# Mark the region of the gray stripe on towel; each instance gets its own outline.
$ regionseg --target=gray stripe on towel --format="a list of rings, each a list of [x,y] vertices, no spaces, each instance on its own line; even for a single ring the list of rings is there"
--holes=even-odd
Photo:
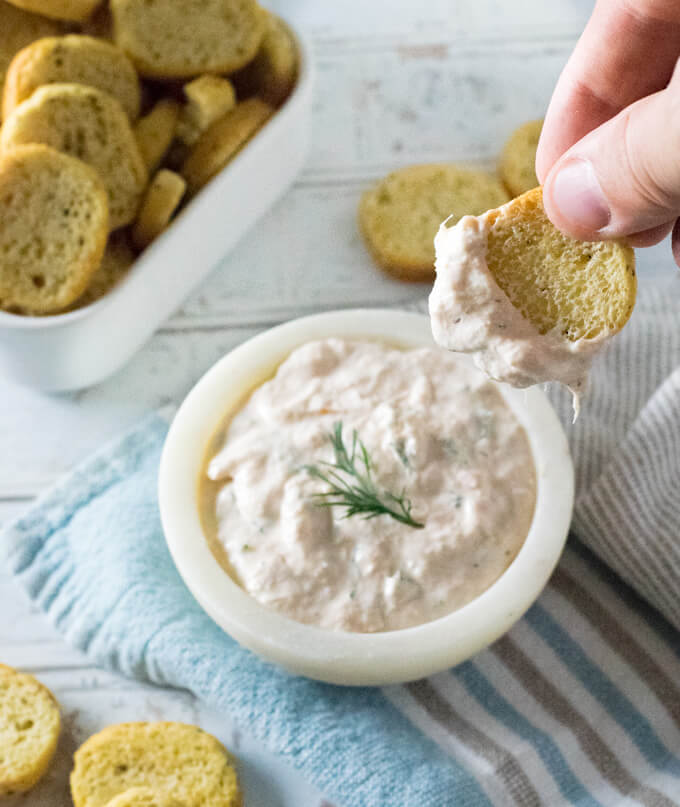
[[[623,627],[562,565],[556,571],[551,580],[551,586],[574,605],[600,635],[629,665],[654,693],[679,728],[680,726],[680,689],[659,665],[645,650],[630,632]]]
[[[485,759],[493,768],[494,772],[516,804],[522,807],[541,807],[542,802],[527,775],[515,757],[496,743],[493,739],[459,715],[449,701],[439,694],[427,679],[404,685],[408,692],[427,713],[434,720],[449,733],[453,735],[476,755]]]
[[[541,707],[564,727],[572,733],[580,746],[602,777],[623,795],[636,799],[647,807],[677,807],[664,794],[653,788],[643,785],[629,773],[603,739],[574,707],[553,683],[549,681],[507,633],[490,648]]]

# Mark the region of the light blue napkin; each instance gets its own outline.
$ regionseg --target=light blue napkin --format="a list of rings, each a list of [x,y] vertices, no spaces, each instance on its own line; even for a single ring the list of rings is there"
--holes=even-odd
[[[156,501],[157,470],[167,423],[154,415],[76,469],[35,503],[28,514],[6,528],[0,536],[0,555],[65,637],[97,662],[135,678],[186,689],[231,716],[271,750],[283,756],[329,797],[348,807],[441,807],[489,804],[475,779],[410,723],[377,689],[335,687],[296,677],[262,661],[226,636],[198,606],[178,575],[163,539]]]

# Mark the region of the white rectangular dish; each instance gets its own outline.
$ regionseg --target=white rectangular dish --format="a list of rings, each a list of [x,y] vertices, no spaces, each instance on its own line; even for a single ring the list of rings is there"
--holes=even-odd
[[[74,390],[95,384],[119,369],[172,313],[269,207],[288,189],[304,163],[308,144],[312,97],[312,74],[309,47],[298,33],[294,31],[299,53],[299,75],[294,91],[273,116],[228,165],[179,213],[166,232],[141,254],[123,280],[99,301],[68,313],[44,317],[27,317],[0,311],[0,375],[25,385],[46,391]]]

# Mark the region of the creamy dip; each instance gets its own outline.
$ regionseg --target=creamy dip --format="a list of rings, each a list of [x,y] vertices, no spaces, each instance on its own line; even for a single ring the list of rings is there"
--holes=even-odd
[[[504,572],[519,550],[530,528],[536,496],[535,472],[527,435],[495,386],[464,359],[435,347],[403,351],[375,343],[329,339],[300,346],[280,365],[274,377],[255,390],[217,438],[218,451],[209,459],[203,492],[204,524],[213,549],[239,584],[259,602],[298,621],[337,630],[364,632],[398,629],[430,621],[463,606],[484,591]],[[408,515],[416,527],[384,513],[364,512],[348,516],[346,506],[322,506],[330,485],[314,473],[326,475],[337,458],[330,438],[340,422],[342,444],[350,455],[356,431],[355,467],[364,472],[362,445],[369,460],[370,481],[383,504]],[[349,474],[341,471],[333,479],[357,484]]]
[[[435,239],[436,261],[436,280],[429,299],[429,308],[433,335],[436,342],[447,349],[471,354],[474,363],[492,378],[520,388],[547,381],[558,381],[566,385],[573,393],[575,417],[578,413],[580,397],[586,390],[588,372],[594,356],[601,348],[607,336],[569,341],[557,328],[543,335],[517,309],[496,282],[486,263],[488,219],[484,216],[465,216],[452,228],[442,224]]]

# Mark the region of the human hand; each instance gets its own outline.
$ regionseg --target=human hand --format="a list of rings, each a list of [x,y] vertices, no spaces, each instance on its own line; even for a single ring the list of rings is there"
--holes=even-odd
[[[680,2],[676,0],[598,0],[594,12],[559,80],[546,116],[536,160],[537,175],[544,187],[544,205],[551,220],[564,232],[587,241],[625,236],[633,246],[649,246],[662,240],[673,229],[673,257],[680,266],[680,68],[675,67],[680,53]]]

